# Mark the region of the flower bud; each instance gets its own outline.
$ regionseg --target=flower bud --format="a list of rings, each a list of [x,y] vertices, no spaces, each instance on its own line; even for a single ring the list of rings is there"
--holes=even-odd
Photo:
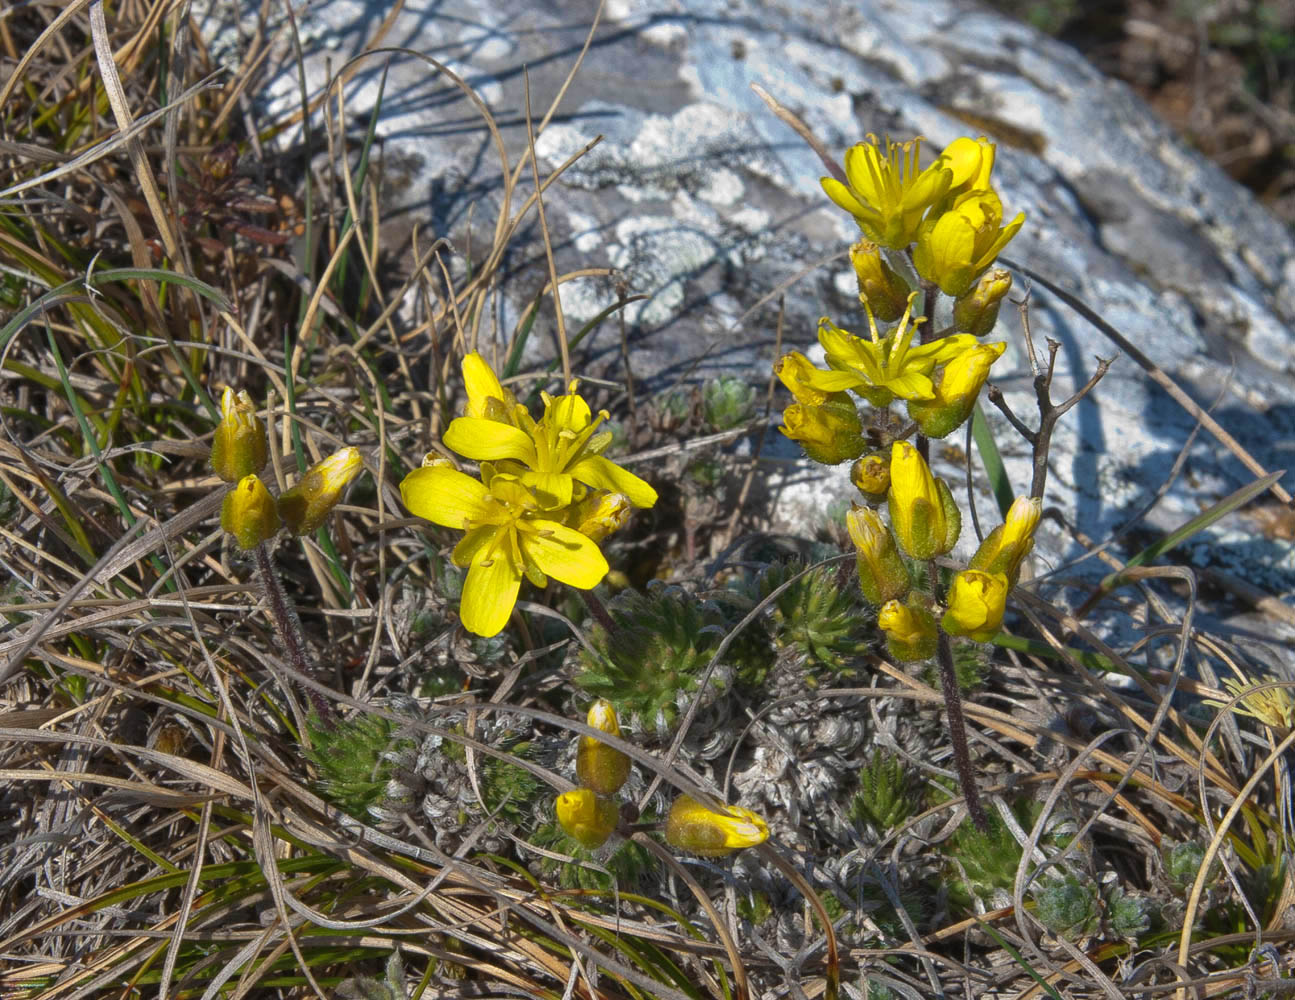
[[[812,382],[815,374],[819,371],[803,353],[793,351],[783,355],[774,363],[774,373],[801,405],[820,405],[828,399],[827,393],[813,387]]]
[[[615,829],[619,820],[619,810],[615,802],[599,795],[590,788],[579,788],[557,796],[555,803],[555,814],[562,828],[583,846],[591,850],[602,846]]]
[[[867,445],[856,405],[848,395],[843,393],[833,393],[822,405],[792,404],[783,412],[783,424],[780,429],[784,435],[800,443],[808,456],[814,461],[827,465],[835,465],[858,457]]]
[[[946,483],[933,477],[927,464],[915,447],[903,441],[894,443],[892,450],[889,513],[895,537],[908,555],[915,559],[925,560],[949,552],[957,541],[961,524],[960,513]]]
[[[1004,524],[997,527],[985,538],[968,564],[969,569],[980,570],[991,574],[998,573],[1004,574],[1013,587],[1019,578],[1020,566],[1033,547],[1035,531],[1041,516],[1042,504],[1039,498],[1017,497],[1009,509]]]
[[[988,335],[996,324],[1001,302],[1011,289],[1012,281],[1010,272],[1001,268],[993,268],[981,276],[973,288],[955,301],[953,308],[953,327],[955,331],[982,337]]]
[[[246,391],[239,391],[236,395],[233,388],[227,387],[223,390],[221,401],[221,420],[215,431],[211,445],[210,464],[217,476],[229,483],[239,483],[244,477],[262,471],[268,458],[268,438],[264,425],[256,414],[254,405]]]
[[[362,457],[356,448],[349,447],[340,450],[308,469],[299,482],[280,496],[278,507],[284,524],[291,533],[298,535],[313,534],[340,499],[342,491],[363,469]]]
[[[892,658],[900,662],[913,662],[930,658],[936,652],[938,633],[934,617],[917,599],[906,603],[891,599],[881,607],[878,617],[878,625],[886,635],[888,650]]]
[[[858,280],[860,302],[867,304],[876,318],[883,322],[892,322],[899,319],[906,309],[911,290],[902,277],[890,267],[876,243],[861,241],[850,248],[850,258]]]
[[[978,642],[989,642],[998,631],[1005,611],[1006,598],[1010,587],[1007,577],[1000,573],[987,573],[976,570],[965,570],[954,577],[946,599],[947,610],[941,622],[944,631],[951,635],[966,636]]]
[[[489,365],[479,353],[475,351],[465,355],[461,367],[468,399],[464,414],[469,417],[493,420],[512,424],[516,423],[515,409],[517,405],[512,393],[503,387]]]
[[[892,534],[874,509],[855,505],[846,515],[846,523],[849,534],[858,551],[857,558],[858,574],[863,595],[873,606],[880,606],[888,601],[906,596],[911,588],[911,578],[907,567],[899,553]]]
[[[273,537],[281,526],[280,517],[274,499],[256,474],[249,474],[228,490],[223,500],[221,512],[221,527],[232,535],[241,549],[249,550]]]
[[[865,498],[872,503],[879,503],[883,500],[889,488],[890,478],[889,457],[883,453],[876,452],[860,457],[852,466],[850,475],[851,481]]]
[[[633,504],[625,494],[602,491],[590,491],[585,497],[571,508],[571,513],[565,521],[582,534],[594,541],[599,543],[613,533],[621,529],[628,521],[633,509]]]
[[[604,796],[614,795],[624,784],[630,774],[631,760],[623,751],[614,748],[594,737],[582,736],[578,741],[576,765],[577,777],[581,784]],[[605,699],[597,699],[589,709],[586,720],[588,725],[600,731],[619,738],[621,734],[614,706]]]
[[[722,857],[736,850],[760,845],[768,838],[768,827],[764,820],[754,812],[737,806],[724,806],[728,815],[710,810],[688,795],[681,795],[675,801],[667,817],[665,828],[665,839],[672,846],[703,857]]]
[[[916,421],[923,434],[933,438],[943,438],[962,424],[971,414],[992,365],[1005,350],[1006,343],[1000,342],[993,344],[980,344],[961,353],[948,362],[934,383],[934,398],[927,400],[909,400],[907,406],[910,417]]]

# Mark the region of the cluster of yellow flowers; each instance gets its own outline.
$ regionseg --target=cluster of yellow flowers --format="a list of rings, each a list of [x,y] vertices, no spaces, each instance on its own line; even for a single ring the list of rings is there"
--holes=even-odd
[[[845,181],[824,177],[822,185],[833,202],[853,215],[865,238],[851,247],[850,256],[867,318],[870,336],[860,338],[823,317],[817,333],[828,367],[821,370],[799,351],[786,354],[775,365],[776,374],[796,399],[783,413],[783,434],[799,442],[810,458],[828,465],[854,460],[850,477],[865,501],[847,515],[847,527],[858,552],[859,577],[865,597],[880,609],[878,621],[895,659],[916,660],[933,656],[940,631],[987,642],[999,629],[1009,591],[1031,546],[1041,507],[1039,499],[1018,498],[1001,526],[986,538],[967,569],[955,576],[940,606],[931,595],[916,591],[901,551],[913,560],[929,560],[951,551],[960,536],[961,517],[947,483],[933,476],[921,450],[903,437],[943,438],[969,419],[992,366],[1007,345],[981,341],[992,330],[1012,279],[1007,271],[992,267],[997,255],[1024,223],[1023,212],[1004,226],[1001,201],[990,183],[996,147],[985,139],[957,138],[926,168],[920,168],[920,141],[881,144],[873,135],[845,154]],[[880,411],[903,399],[912,425],[897,437],[882,419],[865,428],[855,396]],[[938,293],[952,296],[951,323],[939,336],[930,335]],[[924,315],[913,316],[919,281]],[[888,507],[889,527],[877,512],[883,503]],[[895,324],[883,334],[877,322]]]
[[[218,478],[232,485],[222,500],[221,527],[233,536],[241,549],[249,550],[272,538],[282,527],[297,535],[313,534],[338,502],[344,489],[359,473],[363,465],[359,451],[352,447],[342,448],[309,469],[295,485],[274,498],[258,475],[268,462],[269,448],[267,432],[247,392],[225,387],[221,401],[221,420],[214,433],[209,461]]]
[[[462,369],[468,399],[465,414],[452,421],[443,437],[446,447],[479,463],[480,481],[456,469],[449,460],[433,453],[400,483],[403,502],[411,513],[434,523],[466,532],[451,554],[455,564],[468,569],[459,612],[465,628],[478,635],[493,636],[503,628],[514,608],[523,576],[537,587],[546,587],[549,577],[587,591],[600,583],[609,567],[597,544],[625,523],[631,509],[653,507],[658,495],[648,483],[602,456],[612,439],[612,432],[598,429],[608,415],[604,410],[595,417],[573,380],[566,395],[542,394],[544,414],[536,421],[502,384],[483,358],[475,352],[464,357]]]
[[[582,736],[577,745],[576,772],[580,786],[556,797],[555,814],[564,830],[586,848],[592,850],[602,846],[617,828],[621,811],[613,798],[628,779],[632,762],[624,752],[592,736]],[[768,829],[764,820],[752,811],[736,806],[724,806],[724,812],[712,810],[688,795],[680,795],[673,804],[664,825],[664,837],[671,846],[705,857],[721,857],[740,849],[756,846],[768,839]],[[617,716],[610,702],[600,698],[589,709],[586,723],[593,729],[617,738],[621,736]]]

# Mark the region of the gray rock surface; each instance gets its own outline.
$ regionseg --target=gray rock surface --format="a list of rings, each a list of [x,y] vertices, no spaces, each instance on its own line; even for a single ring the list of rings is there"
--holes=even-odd
[[[855,329],[862,322],[845,259],[810,268],[843,248],[857,230],[819,191],[820,162],[749,88],[758,83],[798,113],[835,153],[869,132],[903,138],[922,133],[936,149],[959,135],[988,133],[999,141],[995,179],[1008,214],[1024,209],[1029,220],[1008,253],[1082,297],[1192,393],[1269,469],[1291,466],[1295,443],[1292,325],[1295,320],[1295,239],[1244,190],[1184,145],[1123,85],[1104,78],[1074,51],[963,0],[879,0],[818,4],[746,0],[611,0],[583,67],[536,148],[547,171],[597,136],[605,137],[546,197],[548,219],[558,240],[558,270],[612,264],[646,300],[628,309],[636,374],[658,389],[677,377],[738,371],[763,381],[772,357],[776,298],[748,314],[753,304],[786,285],[786,348],[808,348],[820,314]],[[499,204],[499,163],[488,134],[459,90],[417,57],[396,54],[391,61],[379,131],[387,172],[393,240],[415,223],[461,242],[471,209],[475,246],[492,229]],[[453,8],[410,0],[383,43],[430,54],[471,82],[496,115],[514,163],[526,146],[524,68],[536,116],[548,105],[578,53],[595,8],[589,1],[479,0]],[[1091,537],[1102,538],[1155,496],[1187,441],[1194,422],[1128,359],[1119,359],[1098,391],[1066,416],[1055,439],[1049,497]],[[1147,519],[1154,530],[1174,527],[1252,477],[1206,433],[1194,439],[1181,474]],[[1295,589],[1295,558],[1288,543],[1255,537],[1252,522],[1232,520],[1192,548],[1192,558],[1223,566],[1281,594]],[[387,4],[329,0],[311,8],[303,26],[312,89],[355,53],[387,12]],[[1114,346],[1053,296],[1036,288],[1030,309],[1034,335],[1059,340],[1057,397],[1088,377],[1096,356],[1114,356]],[[827,476],[796,462],[797,450],[774,433],[765,449],[782,519],[792,524],[822,510],[825,491],[847,495],[843,470]],[[516,297],[499,306],[505,333],[548,274],[532,226],[509,261]],[[1018,414],[1033,416],[1029,372],[1015,315],[1000,328],[1012,345],[994,373]],[[591,279],[564,286],[562,301],[570,324],[586,321],[615,299],[614,281]],[[351,125],[360,131],[376,96],[383,60],[372,57],[345,90]],[[271,110],[298,106],[297,74],[286,49],[261,96]],[[1028,484],[1028,451],[995,416],[1014,482]],[[212,8],[206,23],[231,60],[237,59],[236,35]],[[596,333],[594,351],[612,359],[620,345],[611,322]],[[1055,534],[1046,548],[1053,562],[1080,551]]]

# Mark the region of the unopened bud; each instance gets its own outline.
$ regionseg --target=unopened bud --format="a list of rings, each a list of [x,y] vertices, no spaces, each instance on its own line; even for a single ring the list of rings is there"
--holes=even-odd
[[[981,276],[973,288],[955,301],[953,308],[953,325],[955,331],[981,337],[988,335],[993,329],[997,320],[1001,303],[1011,289],[1012,283],[1011,273],[1002,268],[993,268]]]
[[[877,244],[862,240],[850,247],[850,258],[858,280],[860,302],[868,304],[876,319],[885,322],[892,322],[899,319],[905,311],[911,291],[904,279],[888,264]]]
[[[254,405],[246,391],[236,392],[227,386],[223,391],[221,401],[221,418],[213,437],[209,463],[218,477],[229,483],[238,483],[246,476],[261,472],[268,458],[268,438],[264,425],[256,414]]]
[[[860,458],[852,465],[850,477],[852,483],[866,499],[874,503],[879,503],[884,500],[890,484],[890,469],[889,456],[879,452],[874,452]]]
[[[863,595],[873,606],[880,606],[888,601],[906,596],[911,588],[911,579],[909,571],[898,551],[892,533],[874,509],[855,505],[846,515],[847,528],[851,539],[856,546],[858,574]]]
[[[628,521],[633,510],[633,504],[625,494],[601,491],[590,491],[586,497],[574,506],[566,522],[582,534],[599,544],[607,537],[622,528]]]
[[[956,543],[961,528],[961,515],[947,484],[933,476],[926,462],[916,448],[907,442],[895,442],[892,449],[889,507],[890,518],[896,539],[911,558],[925,560],[949,552]]]
[[[241,549],[249,550],[273,537],[281,526],[280,517],[274,499],[256,474],[249,474],[228,490],[223,500],[221,512],[221,527],[232,535]]]
[[[723,857],[737,850],[756,846],[768,839],[768,827],[764,820],[754,812],[737,806],[724,806],[727,815],[709,809],[688,795],[681,795],[674,803],[667,817],[665,828],[665,839],[672,846],[703,857]]]
[[[970,569],[1004,574],[1012,586],[1018,579],[1022,562],[1033,548],[1035,531],[1041,516],[1042,507],[1041,500],[1036,498],[1017,497],[1010,507],[1003,524],[997,527],[985,538],[968,564]]]
[[[590,788],[580,788],[558,795],[555,804],[555,814],[560,824],[567,833],[589,850],[602,846],[616,828],[619,818],[619,809],[615,802],[599,795]]]
[[[999,630],[1004,613],[1007,594],[1010,587],[1006,576],[1000,573],[991,574],[975,570],[967,570],[957,574],[952,581],[946,600],[947,610],[941,622],[944,631],[950,635],[965,636],[977,642],[989,642]]]
[[[614,795],[624,784],[630,774],[631,760],[623,751],[614,748],[594,737],[581,736],[578,743],[576,765],[577,778],[581,784],[604,796]],[[586,720],[588,725],[600,731],[619,738],[621,734],[615,710],[611,703],[605,699],[598,699],[589,709]]]
[[[280,496],[279,511],[284,524],[291,533],[298,535],[313,534],[338,502],[344,489],[363,469],[362,457],[356,448],[349,447],[340,450],[308,469],[299,482]]]
[[[833,393],[822,405],[792,404],[783,412],[783,424],[780,429],[784,435],[801,444],[809,458],[824,465],[834,465],[857,458],[866,446],[863,430],[856,405],[845,392]]]
[[[991,366],[1002,354],[1006,346],[1004,341],[992,344],[981,344],[974,346],[951,359],[943,368],[934,383],[934,398],[927,400],[910,400],[907,405],[909,414],[926,436],[941,439],[963,424],[971,414],[988,377]]]
[[[892,658],[901,662],[913,662],[930,658],[935,653],[938,641],[938,633],[934,616],[915,599],[904,605],[898,600],[891,600],[881,607],[878,617],[878,625],[886,635],[888,650]]]

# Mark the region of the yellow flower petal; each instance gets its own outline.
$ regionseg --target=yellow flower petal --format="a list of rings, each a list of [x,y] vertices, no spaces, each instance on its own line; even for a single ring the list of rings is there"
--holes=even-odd
[[[407,509],[414,515],[444,526],[462,529],[468,520],[481,517],[484,513],[487,490],[483,484],[448,466],[426,466],[412,471],[400,484],[402,499]]]
[[[488,401],[494,399],[499,404],[507,405],[508,399],[498,379],[490,367],[479,353],[473,352],[464,357],[461,368],[468,397],[467,416],[477,418],[485,418],[492,409],[499,409],[490,407]]]
[[[596,488],[625,495],[636,508],[651,508],[658,499],[657,491],[644,480],[602,456],[590,455],[582,459],[571,468],[570,474],[580,481]]]
[[[461,598],[460,613],[463,626],[469,631],[484,637],[496,635],[506,624],[515,605],[520,587],[521,575],[503,553],[496,552],[493,559],[476,558],[469,569]]]
[[[590,589],[598,584],[609,570],[609,566],[596,543],[577,531],[553,521],[535,520],[526,523],[538,530],[525,532],[521,540],[525,558],[533,562],[546,574],[560,581],[582,589]]]
[[[511,459],[533,466],[536,460],[536,450],[532,438],[519,428],[494,420],[471,417],[460,417],[451,422],[443,437],[446,446],[465,457],[478,461],[495,461]]]

